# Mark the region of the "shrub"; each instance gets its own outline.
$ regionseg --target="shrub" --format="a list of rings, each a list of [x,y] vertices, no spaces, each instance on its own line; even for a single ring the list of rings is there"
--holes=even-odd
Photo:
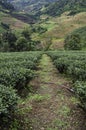
[[[14,111],[17,105],[18,97],[15,90],[11,87],[7,87],[3,85],[0,85],[0,114],[8,114],[13,111]]]
[[[75,94],[80,101],[80,105],[83,109],[84,110],[86,111],[86,52],[80,51],[68,51],[64,52],[48,52],[48,55],[50,55],[52,59],[53,60],[56,67],[60,73],[64,73],[67,74],[68,77],[71,77],[73,85],[74,85],[73,89],[74,89]]]
[[[24,37],[19,37],[19,38],[16,42],[16,47],[17,51],[23,51],[27,50],[28,46],[27,39]]]
[[[10,52],[11,51],[14,51],[15,49],[15,43],[17,39],[16,34],[15,36],[15,32],[14,34],[11,30],[9,31],[7,31],[2,34],[2,39],[3,43],[8,43],[9,47]],[[8,51],[8,48],[7,50],[3,49],[5,50],[3,51]]]
[[[31,40],[30,36],[30,32],[29,29],[24,29],[22,32],[22,36],[26,38],[27,40]]]
[[[77,81],[75,84],[75,87],[74,88],[76,96],[78,97],[81,103],[81,105],[85,111],[86,109],[86,83]]]
[[[10,29],[10,26],[8,24],[1,22],[1,26],[5,29],[8,29],[6,30]]]
[[[64,48],[67,50],[81,50],[82,48],[81,44],[80,43],[80,36],[77,34],[72,34],[68,35],[65,39],[65,43]]]

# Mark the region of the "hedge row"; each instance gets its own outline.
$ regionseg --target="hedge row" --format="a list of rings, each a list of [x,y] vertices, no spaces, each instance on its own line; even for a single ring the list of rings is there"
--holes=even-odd
[[[84,108],[85,110],[86,108],[86,52],[72,51],[67,51],[65,52],[48,52],[48,54],[52,59],[54,63],[54,64],[60,73],[63,73],[67,75],[72,78],[72,80],[74,84],[74,89],[75,93],[80,100],[82,105]]]
[[[12,109],[13,111],[17,103],[18,97],[17,93],[16,92],[24,88],[27,84],[34,76],[34,71],[36,68],[37,63],[41,56],[41,53],[39,52],[23,52],[19,53],[0,53],[0,115],[2,114],[6,114],[10,112],[11,112]]]

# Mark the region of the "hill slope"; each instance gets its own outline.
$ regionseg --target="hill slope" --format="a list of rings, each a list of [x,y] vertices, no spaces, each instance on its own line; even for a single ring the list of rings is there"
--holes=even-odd
[[[8,2],[6,1],[8,0],[1,0],[0,3],[0,33],[6,30],[10,27],[12,29],[18,30],[18,31],[22,29],[27,26],[29,26],[29,24],[35,23],[36,19],[35,20],[34,16],[28,15],[28,14],[16,11],[16,10],[13,5]]]
[[[49,5],[45,10],[44,13],[49,15],[54,16],[59,15],[66,11],[72,11],[70,14],[72,15],[78,12],[86,11],[86,0],[58,0],[58,1],[54,3]]]
[[[23,10],[23,11],[27,12],[27,11],[31,13],[31,12],[34,13],[35,13],[39,12],[42,8],[50,3],[57,1],[59,0],[7,0],[10,2],[19,10]]]
[[[14,5],[17,9],[22,10],[26,12],[32,13],[30,12],[37,14],[35,13],[41,14],[39,13],[43,14],[43,13],[53,16],[59,15],[66,11],[70,11],[71,9],[72,13],[70,14],[74,14],[78,12],[86,11],[86,0],[7,0],[10,2]]]
[[[11,11],[14,11],[15,9],[13,5],[9,2],[6,1],[8,0],[0,0],[0,11],[3,11],[3,9]]]
[[[86,26],[86,5],[86,1],[84,0],[48,0],[49,1],[43,0],[22,0],[9,0],[9,2],[11,2],[15,5],[19,7],[21,6],[19,5],[23,5],[22,8],[29,11],[26,11],[27,12],[33,12],[37,13],[38,10],[38,15],[40,16],[40,20],[33,25],[32,34],[32,39],[35,40],[40,40],[42,44],[42,48],[44,48],[48,45],[47,44],[51,43],[52,44],[48,47],[51,49],[63,49],[65,36],[77,29]],[[24,11],[20,13],[18,12],[9,13],[5,13],[5,12],[7,10],[3,9],[4,11],[0,12],[1,22],[3,22],[9,24],[12,29],[17,29],[18,31],[29,25],[25,23],[29,23],[31,17],[32,17],[31,21],[37,18],[36,15],[29,17],[31,15],[25,13]],[[41,30],[39,29],[44,29],[42,33],[40,33]],[[39,30],[35,32],[34,29],[36,30],[37,27],[38,29]],[[36,7],[41,7],[39,8],[34,8],[35,6],[33,5],[36,5]],[[28,9],[29,6],[30,8],[32,10],[28,10]],[[40,1],[42,6],[39,5]],[[61,15],[60,16],[60,17],[57,16]],[[58,2],[53,2],[56,1]],[[8,12],[10,12],[9,10]],[[25,19],[26,17],[26,21]]]
[[[42,34],[38,33],[33,33],[32,37],[33,37],[34,40],[40,40],[42,42],[43,46],[44,47],[48,45],[49,43],[53,43],[50,45],[50,49],[54,49],[52,50],[59,49],[63,49],[64,44],[64,40],[66,36],[67,35],[75,30],[80,28],[83,27],[83,29],[86,25],[86,12],[81,12],[73,16],[68,16],[69,12],[67,12],[63,13],[60,17],[56,16],[58,17],[48,17],[48,19],[44,19],[39,23],[38,23],[34,26],[40,26],[46,28],[47,30],[46,32]],[[43,15],[42,17],[47,17]]]

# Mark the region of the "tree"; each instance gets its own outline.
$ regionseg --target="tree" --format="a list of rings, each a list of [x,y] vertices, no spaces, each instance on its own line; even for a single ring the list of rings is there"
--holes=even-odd
[[[3,44],[2,41],[2,34],[0,34],[0,52],[2,49]]]
[[[40,43],[40,41],[32,41],[32,40],[28,42],[28,49],[29,51],[33,51],[38,50],[38,46]]]
[[[2,43],[2,34],[0,34],[0,46]]]
[[[65,39],[65,45],[64,46],[65,50],[81,50],[82,48],[82,46],[80,42],[81,40],[80,41],[80,36],[77,34],[72,34],[68,35]]]
[[[9,45],[9,49],[12,51],[16,50],[15,49],[15,43],[17,39],[16,35],[10,30],[11,31],[7,31],[2,34],[2,36],[3,42],[7,42]]]
[[[16,42],[16,50],[19,51],[24,51],[28,50],[28,43],[26,38],[24,37],[19,37],[17,41]]]
[[[22,36],[26,38],[27,40],[31,40],[30,35],[30,33],[28,29],[24,29],[22,32]]]

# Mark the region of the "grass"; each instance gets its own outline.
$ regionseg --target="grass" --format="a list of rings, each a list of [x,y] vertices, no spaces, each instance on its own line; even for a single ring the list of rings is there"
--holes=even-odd
[[[74,16],[70,16],[66,15],[69,13],[67,12],[63,14],[59,17],[50,17],[46,16],[46,17],[43,17],[46,19],[42,19],[40,23],[36,23],[36,25],[38,24],[43,27],[47,28],[47,32],[44,32],[46,33],[40,35],[38,34],[34,34],[32,35],[33,39],[35,39],[36,41],[36,39],[41,41],[45,47],[46,45],[46,43],[50,37],[52,40],[52,45],[50,47],[51,50],[60,49],[62,50],[64,45],[64,40],[65,36],[72,32],[73,31],[80,28],[84,26],[86,26],[86,12],[82,12],[77,14]],[[48,20],[47,18],[47,17],[48,17]]]
[[[70,108],[69,107],[65,105],[66,106],[62,106],[61,108],[58,112],[58,114],[63,115],[65,117],[67,117],[70,113]]]
[[[50,94],[49,96],[48,94],[43,96],[39,94],[35,94],[31,96],[30,95],[29,100],[37,101],[35,102],[40,102],[44,100],[46,100],[50,98]]]
[[[45,16],[41,16],[41,21],[40,21],[34,25],[32,26],[37,26],[41,25],[40,26],[45,28],[48,30],[45,33],[41,34],[37,33],[33,33],[32,35],[32,39],[35,40],[40,40],[41,42],[41,46],[42,48],[46,48],[50,41],[49,39],[51,39],[52,44],[50,45],[49,49],[52,50],[63,50],[64,48],[64,40],[65,36],[77,29],[82,28],[80,27],[86,26],[86,12],[84,12],[77,14],[74,16],[68,16],[68,12],[63,13],[60,17],[51,17],[44,15]],[[1,12],[0,13],[0,17],[2,22],[9,24],[10,24],[10,26],[12,30],[16,30],[16,34],[18,34],[25,28],[29,28],[30,25],[23,22],[12,17],[8,14]],[[4,30],[0,25],[0,32],[3,32]]]
[[[79,104],[80,102],[77,98],[73,97],[71,97],[71,102],[74,104]]]
[[[10,25],[10,27],[11,29],[16,31],[17,35],[19,33],[25,28],[29,27],[29,24],[22,22],[22,21],[15,18],[8,14],[1,12],[0,13],[0,22],[6,23],[6,24]],[[0,33],[4,32],[5,31],[1,26],[0,24]]]

